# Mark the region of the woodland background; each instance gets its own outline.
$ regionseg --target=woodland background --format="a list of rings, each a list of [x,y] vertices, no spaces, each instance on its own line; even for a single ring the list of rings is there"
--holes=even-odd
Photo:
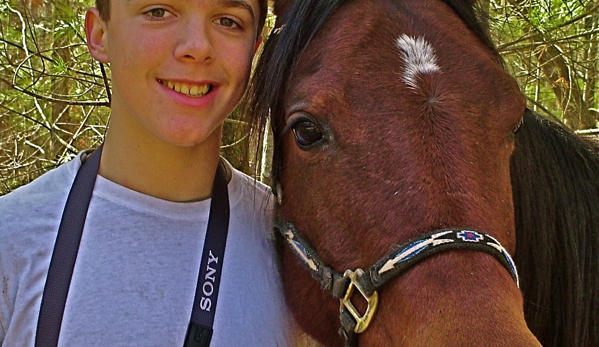
[[[110,71],[93,60],[86,50],[83,28],[83,18],[86,8],[93,5],[93,0],[0,0],[0,196],[34,179],[44,172],[68,160],[82,150],[95,147],[102,141],[109,117],[109,99]],[[486,15],[489,28],[511,74],[516,77],[532,108],[544,116],[558,119],[583,135],[599,135],[599,58],[599,0],[480,0],[481,8]],[[236,111],[225,123],[222,154],[237,167],[250,174],[256,174],[263,182],[268,180],[271,145],[268,135],[263,143],[251,138]],[[249,164],[243,160],[242,155],[247,148],[252,153]],[[270,15],[267,26],[271,27],[274,19]]]

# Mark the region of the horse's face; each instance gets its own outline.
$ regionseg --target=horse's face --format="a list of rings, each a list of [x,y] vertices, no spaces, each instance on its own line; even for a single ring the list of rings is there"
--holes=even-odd
[[[449,7],[440,1],[398,1],[374,0],[349,2],[338,9],[308,45],[292,74],[285,94],[284,112],[274,117],[278,150],[281,160],[279,180],[282,194],[278,215],[291,222],[310,240],[325,262],[338,271],[370,266],[393,246],[423,233],[446,227],[476,228],[494,236],[511,252],[514,248],[515,236],[508,160],[513,148],[512,132],[523,114],[525,103],[514,80],[507,75],[488,48],[470,31]],[[505,269],[489,256],[470,252],[451,252],[425,261],[382,290],[380,311],[371,329],[363,334],[360,341],[384,345],[399,341],[414,347],[416,338],[424,345],[447,344],[443,339],[453,339],[452,343],[467,345],[475,340],[464,340],[455,327],[452,337],[434,335],[454,323],[481,328],[474,317],[459,319],[456,300],[465,299],[472,288],[484,287],[475,306],[482,300],[504,300],[505,311],[517,316],[517,325],[524,325],[518,290]],[[287,250],[283,256],[285,286],[289,303],[299,323],[322,342],[337,344],[338,302],[326,296]],[[390,326],[402,327],[402,336],[397,336]],[[384,315],[387,325],[380,322]]]

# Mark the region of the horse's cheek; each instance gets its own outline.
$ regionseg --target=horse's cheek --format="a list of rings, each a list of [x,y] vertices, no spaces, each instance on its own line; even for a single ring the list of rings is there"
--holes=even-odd
[[[339,305],[339,301],[333,298],[322,290],[318,284],[290,250],[287,246],[282,250],[283,282],[287,303],[294,316],[295,321],[300,328],[321,343],[333,347],[343,345],[343,340],[336,334],[339,327],[337,314]],[[310,303],[319,303],[316,305],[310,305]]]

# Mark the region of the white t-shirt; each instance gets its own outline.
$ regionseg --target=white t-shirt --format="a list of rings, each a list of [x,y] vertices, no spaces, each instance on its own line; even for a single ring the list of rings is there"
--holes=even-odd
[[[98,175],[87,218],[66,305],[59,345],[64,347],[161,346],[182,346],[190,319],[211,200],[187,203],[176,203],[158,199],[130,190]],[[269,189],[234,169],[228,188],[231,211],[229,229],[211,346],[288,346],[290,317],[284,302],[270,224],[272,201]],[[0,342],[3,347],[20,347],[33,346],[42,294],[56,236],[68,192],[81,162],[79,157],[45,174],[30,184],[0,198]]]

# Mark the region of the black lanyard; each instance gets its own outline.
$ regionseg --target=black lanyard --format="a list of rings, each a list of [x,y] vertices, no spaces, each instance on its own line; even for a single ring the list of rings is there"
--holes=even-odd
[[[43,293],[35,340],[35,347],[57,347],[67,297],[89,205],[93,191],[101,157],[102,145],[82,164],[75,178],[67,199],[60,224]],[[184,347],[204,347],[209,346],[213,330],[213,326],[227,236],[230,210],[226,176],[223,165],[219,163],[213,184],[209,218],[190,323],[186,335]]]

